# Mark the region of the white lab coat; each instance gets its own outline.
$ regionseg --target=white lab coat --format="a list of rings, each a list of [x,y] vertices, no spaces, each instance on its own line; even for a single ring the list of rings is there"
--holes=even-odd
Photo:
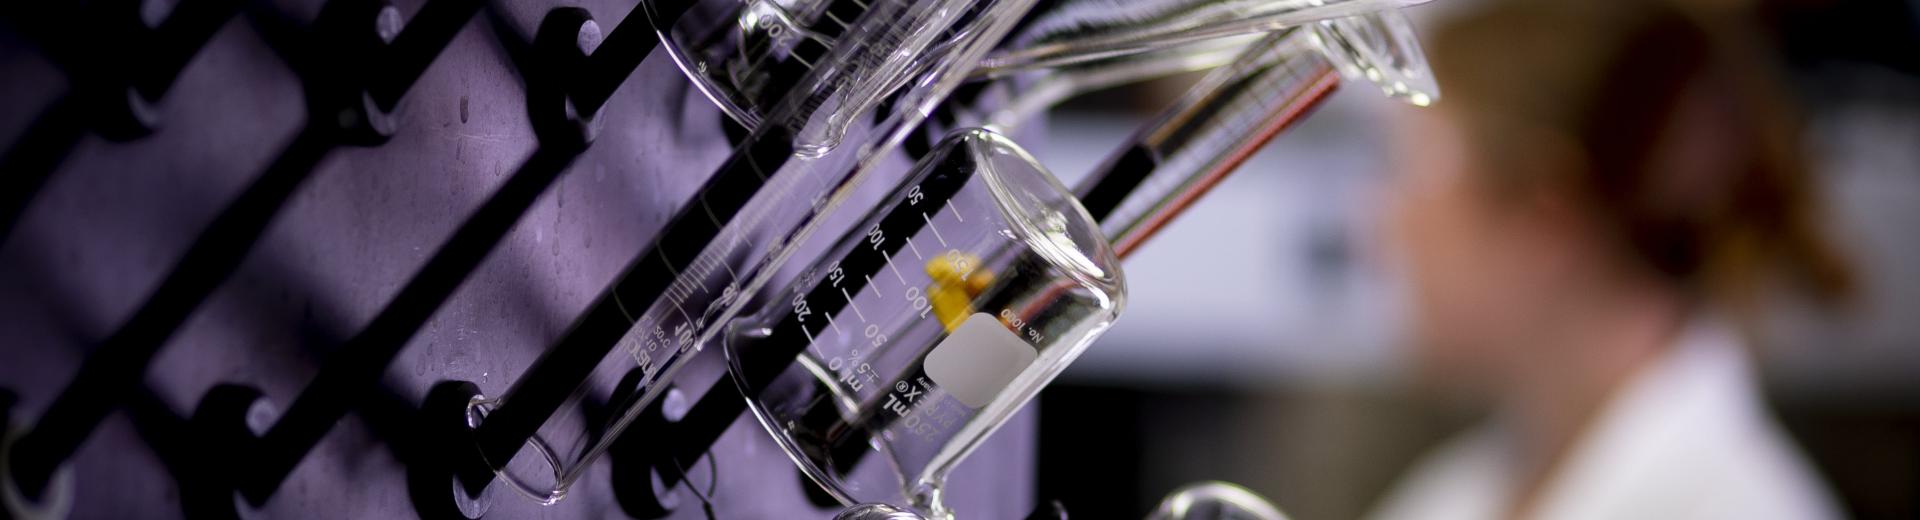
[[[1616,395],[1550,478],[1530,517],[1548,520],[1627,519],[1662,519],[1823,520],[1842,516],[1822,482],[1767,413],[1746,354],[1737,336],[1721,325],[1701,323],[1690,328],[1665,358],[1638,373],[1625,391]],[[1376,520],[1490,520],[1502,518],[1513,491],[1503,433],[1497,426],[1483,426],[1447,443],[1408,473],[1372,517]]]

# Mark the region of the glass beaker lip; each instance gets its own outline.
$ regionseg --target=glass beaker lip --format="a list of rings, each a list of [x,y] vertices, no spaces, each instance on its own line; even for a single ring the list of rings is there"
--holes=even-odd
[[[676,40],[672,38],[671,26],[664,27],[655,24],[653,28],[660,46],[665,48],[670,59],[701,95],[705,97],[725,115],[734,122],[748,129],[758,128],[762,118],[760,114],[736,102],[725,87],[713,81],[702,69],[706,64],[698,61]],[[653,15],[653,0],[647,0],[645,4],[649,14],[649,22],[658,18]]]
[[[949,139],[968,142],[969,146],[955,152],[973,153],[978,168],[977,172],[994,194],[995,207],[1011,225],[1008,230],[1036,253],[1059,266],[1077,282],[1094,287],[1115,300],[1116,305],[1123,299],[1125,283],[1118,259],[1097,224],[1075,196],[1018,143],[998,132],[985,128],[967,128],[956,131]],[[1039,205],[1013,184],[1016,175],[1027,175],[1060,196],[1058,204]],[[1014,162],[1024,173],[1003,169],[1011,163],[995,159],[996,155],[1012,156]]]
[[[1314,26],[1314,41],[1348,79],[1372,83],[1391,98],[1402,100],[1416,106],[1428,106],[1440,98],[1440,88],[1434,80],[1423,50],[1405,13],[1397,9],[1388,9],[1342,18],[1322,21]]]

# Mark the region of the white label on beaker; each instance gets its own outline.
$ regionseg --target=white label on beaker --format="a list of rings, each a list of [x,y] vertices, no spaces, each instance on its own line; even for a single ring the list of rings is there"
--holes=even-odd
[[[994,317],[986,313],[975,313],[927,355],[924,365],[925,370],[933,382],[964,404],[973,408],[983,408],[1009,383],[1037,357],[1036,350],[1011,332]]]

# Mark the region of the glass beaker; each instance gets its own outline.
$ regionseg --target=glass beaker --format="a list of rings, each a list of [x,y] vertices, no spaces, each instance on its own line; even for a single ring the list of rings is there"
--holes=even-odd
[[[840,44],[816,46],[804,69],[782,77],[780,101],[765,110],[764,117],[732,155],[675,214],[590,308],[502,394],[476,397],[469,403],[467,420],[481,463],[495,474],[462,478],[471,493],[496,480],[542,504],[554,504],[665,390],[675,374],[700,352],[741,309],[744,295],[758,294],[820,223],[819,216],[833,212],[919,123],[966,78],[966,71],[1009,31],[1034,0],[886,0],[862,4],[869,11],[845,29]],[[661,5],[647,4],[655,23],[672,25]],[[733,0],[700,0],[699,5],[738,3]]]
[[[949,136],[923,160],[889,198],[789,287],[766,294],[758,310],[733,322],[724,338],[730,369],[755,415],[807,475],[844,503],[883,502],[907,505],[930,518],[952,517],[940,499],[946,474],[1110,326],[1124,304],[1124,282],[1117,260],[1099,228],[1070,193],[1011,140],[988,130],[966,129]]]

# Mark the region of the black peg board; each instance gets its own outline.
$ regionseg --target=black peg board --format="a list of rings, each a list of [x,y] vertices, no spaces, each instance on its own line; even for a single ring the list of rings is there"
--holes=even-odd
[[[420,512],[407,484],[412,414],[436,382],[462,379],[498,395],[560,336],[732,150],[720,114],[659,51],[645,57],[599,110],[597,139],[582,149],[531,123],[528,91],[561,64],[522,58],[541,23],[558,7],[582,7],[603,31],[650,30],[646,23],[620,24],[636,7],[632,0],[472,2],[471,14],[446,17],[462,0],[393,0],[397,18],[356,17],[352,0],[89,0],[82,2],[13,2],[0,11],[0,141],[6,155],[0,180],[0,385],[12,398],[8,427],[23,432],[77,385],[111,407],[64,467],[73,477],[73,518],[158,518],[206,515],[187,506],[211,448],[222,446],[192,424],[192,416],[223,384],[255,388],[263,397],[245,416],[257,429],[273,424],[342,352],[411,282],[490,199],[518,190],[531,204],[495,215],[509,224],[493,246],[454,250],[478,259],[469,272],[438,272],[458,283],[387,363],[362,363],[378,381],[345,389],[348,412],[315,431],[319,438],[260,506],[235,498],[238,516],[284,518],[406,518]],[[687,481],[662,495],[674,518],[705,518],[694,491],[711,494],[717,518],[828,518],[835,509],[813,505],[799,472],[751,417],[741,416],[688,471]],[[1018,518],[1033,510],[1035,424],[1029,411],[1013,421],[954,475],[954,505],[967,518]],[[541,507],[495,484],[486,518],[622,518],[636,515],[618,500],[604,459],[559,504]],[[81,366],[113,357],[131,318],[185,313],[148,361],[95,369],[107,382],[89,381]],[[413,76],[389,111],[355,112],[361,86],[395,76]],[[449,27],[414,72],[379,51],[420,44],[422,18]],[[711,348],[678,379],[693,403],[724,376]],[[166,283],[210,278],[205,296],[157,298]],[[400,32],[393,48],[360,49],[383,24]],[[258,196],[275,175],[297,179],[282,197]],[[369,20],[372,30],[345,29],[328,19]],[[186,258],[228,258],[232,265],[182,265]],[[173,24],[152,22],[187,12],[200,17]],[[248,198],[270,202],[245,211],[232,208]]]

